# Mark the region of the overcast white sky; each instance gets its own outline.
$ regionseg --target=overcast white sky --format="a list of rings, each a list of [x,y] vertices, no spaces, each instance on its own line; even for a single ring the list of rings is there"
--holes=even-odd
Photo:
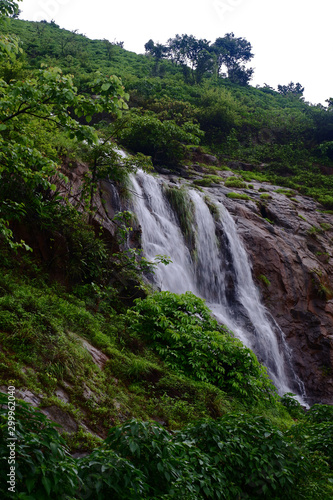
[[[20,4],[22,19],[31,20],[52,19],[63,28],[76,30],[90,38],[124,41],[124,49],[144,54],[144,44],[151,38],[156,42],[164,43],[176,34],[191,34],[199,38],[205,38],[212,42],[230,32],[234,32],[236,36],[246,38],[252,45],[255,56],[250,65],[256,69],[251,85],[266,83],[275,88],[280,84],[286,85],[291,81],[301,83],[305,88],[304,98],[314,104],[320,103],[325,104],[325,100],[333,96],[332,37],[333,1],[329,0],[169,0],[160,1],[152,0],[24,0]]]

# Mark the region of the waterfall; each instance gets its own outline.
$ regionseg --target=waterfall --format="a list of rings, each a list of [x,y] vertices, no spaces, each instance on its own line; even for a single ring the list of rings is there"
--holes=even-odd
[[[163,290],[168,290],[175,293],[184,293],[190,290],[197,295],[198,291],[194,284],[194,271],[189,250],[186,246],[175,216],[171,208],[165,199],[163,195],[161,187],[156,178],[142,172],[139,172],[136,177],[131,178],[133,189],[138,195],[134,197],[134,208],[142,230],[142,245],[145,256],[148,260],[153,260],[156,255],[166,255],[171,258],[172,262],[167,266],[160,264],[155,271],[155,276],[156,284]]]
[[[237,232],[233,219],[225,207],[219,202],[214,202],[219,212],[219,221],[215,220],[201,194],[195,190],[190,190],[189,194],[195,208],[195,228],[196,234],[195,257],[192,257],[183,237],[177,218],[163,193],[160,179],[139,171],[136,177],[132,177],[133,190],[138,194],[133,198],[134,209],[142,230],[142,246],[146,257],[151,260],[158,254],[168,255],[173,262],[167,266],[158,265],[155,275],[156,284],[162,289],[178,293],[189,291],[206,300],[208,306],[219,321],[227,326],[244,344],[255,352],[259,360],[266,366],[270,377],[281,395],[287,392],[296,393],[300,401],[304,404],[305,391],[303,385],[294,372],[291,361],[291,354],[282,332],[261,303],[259,294],[253,281],[249,259]]]

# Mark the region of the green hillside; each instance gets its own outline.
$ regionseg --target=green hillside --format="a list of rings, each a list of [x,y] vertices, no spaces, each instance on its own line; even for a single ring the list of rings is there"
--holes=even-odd
[[[138,244],[126,251],[127,236],[135,240],[133,215],[123,211],[113,217],[112,235],[96,220],[99,181],[108,177],[124,201],[130,197],[128,174],[140,167],[148,171],[163,169],[191,179],[200,167],[205,185],[216,182],[217,170],[232,169],[245,180],[252,178],[271,181],[316,198],[326,210],[333,210],[333,112],[304,102],[301,95],[238,84],[207,70],[191,81],[183,67],[167,59],[129,53],[119,45],[63,30],[54,23],[7,20],[6,15],[15,13],[15,1],[1,2],[0,71],[0,368],[1,497],[27,499],[169,499],[181,496],[185,499],[331,499],[333,494],[332,455],[333,422],[331,406],[315,405],[307,413],[290,394],[280,398],[255,355],[212,317],[203,301],[190,293],[182,295],[153,291],[142,274],[154,271],[154,264],[143,259]],[[23,389],[38,396],[40,410],[51,407],[74,425],[61,435],[49,419],[18,398]],[[15,492],[7,485],[10,463],[8,437],[15,431]],[[9,396],[16,396],[15,427],[11,426]],[[83,171],[78,192],[71,183],[78,168]],[[124,161],[115,146],[125,147],[131,154]],[[75,452],[84,453],[83,458],[72,457]],[[159,257],[167,265],[167,257]]]
[[[223,78],[209,72],[205,73],[200,84],[188,84],[181,66],[167,59],[157,61],[153,55],[137,55],[105,40],[90,40],[83,36],[63,30],[53,23],[37,23],[12,20],[10,30],[22,39],[26,56],[22,57],[29,68],[40,68],[41,64],[60,66],[63,71],[74,75],[74,83],[80,92],[86,92],[89,80],[96,71],[120,76],[129,96],[130,113],[122,119],[121,131],[116,127],[116,137],[126,146],[151,156],[155,164],[167,164],[172,167],[190,160],[184,143],[200,144],[203,149],[217,155],[222,162],[239,161],[239,170],[245,162],[246,168],[257,171],[276,183],[282,184],[316,198],[328,208],[332,208],[332,176],[333,160],[333,116],[330,108],[304,102],[301,91],[295,91],[296,86],[283,85],[280,93],[267,86],[260,88],[232,83],[229,78]],[[146,140],[144,144],[137,128],[141,130],[144,122]],[[157,130],[169,145],[163,144],[163,138],[158,139]],[[170,149],[170,141],[174,147]]]

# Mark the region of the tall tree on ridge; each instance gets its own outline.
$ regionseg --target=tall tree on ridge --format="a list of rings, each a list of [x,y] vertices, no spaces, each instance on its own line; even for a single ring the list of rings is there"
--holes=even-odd
[[[254,55],[252,52],[252,45],[244,38],[236,38],[234,33],[228,33],[222,38],[217,38],[213,45],[211,46],[216,55],[217,67],[217,73],[224,77],[225,75],[234,83],[247,84],[251,78],[253,73],[253,68],[246,69],[244,64],[252,59]],[[222,72],[223,66],[227,71],[226,75]]]

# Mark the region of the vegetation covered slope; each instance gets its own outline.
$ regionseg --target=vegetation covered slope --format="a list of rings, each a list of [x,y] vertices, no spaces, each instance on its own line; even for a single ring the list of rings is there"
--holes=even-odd
[[[87,81],[96,70],[120,76],[130,97],[129,105],[131,112],[118,123],[115,133],[122,143],[133,150],[142,152],[151,156],[155,165],[167,165],[174,167],[190,160],[186,144],[199,144],[216,155],[224,162],[237,161],[248,164],[247,168],[262,172],[274,182],[298,189],[304,194],[314,196],[328,207],[332,208],[332,178],[333,156],[332,136],[333,132],[333,115],[330,108],[304,102],[301,87],[294,84],[280,85],[277,92],[267,85],[261,88],[236,84],[212,70],[206,70],[200,84],[189,83],[184,75],[183,65],[165,57],[158,60],[158,72],[156,72],[156,55],[147,42],[147,55],[139,55],[128,52],[119,45],[102,40],[90,40],[81,35],[59,29],[55,23],[29,23],[18,20],[11,22],[10,29],[22,38],[30,68],[39,68],[41,63],[60,66],[64,72],[74,73],[74,81],[80,91],[87,91]]]
[[[183,69],[169,61],[160,61],[157,77],[155,61],[147,56],[137,56],[105,41],[91,41],[80,35],[62,30],[53,23],[31,23],[14,20],[3,26],[1,38],[0,92],[1,202],[0,223],[1,245],[0,319],[1,435],[1,495],[12,499],[13,493],[7,488],[8,446],[8,387],[15,387],[18,398],[29,394],[47,414],[61,416],[67,432],[61,437],[46,418],[24,403],[16,405],[16,498],[133,498],[137,499],[174,498],[180,494],[185,498],[290,498],[327,499],[332,497],[332,413],[329,407],[319,405],[306,414],[290,396],[281,400],[253,353],[213,320],[203,302],[191,294],[152,293],[141,277],[144,270],[153,270],[136,249],[125,246],[131,226],[131,215],[125,211],[114,216],[112,230],[107,232],[96,216],[100,180],[107,178],[127,197],[126,175],[140,166],[151,168],[150,156],[155,167],[183,171],[189,162],[197,162],[209,151],[225,163],[236,160],[267,176],[286,175],[283,181],[315,195],[330,207],[329,178],[319,169],[330,168],[331,112],[307,105],[298,98],[238,85],[207,72],[199,85],[185,82]],[[123,161],[114,146],[115,139],[140,155]],[[74,165],[82,169],[82,182],[78,191],[68,190]],[[15,14],[15,1],[1,2],[1,14]],[[77,460],[68,451],[90,452]],[[101,362],[91,356],[93,346]],[[23,52],[18,51],[17,33]]]

